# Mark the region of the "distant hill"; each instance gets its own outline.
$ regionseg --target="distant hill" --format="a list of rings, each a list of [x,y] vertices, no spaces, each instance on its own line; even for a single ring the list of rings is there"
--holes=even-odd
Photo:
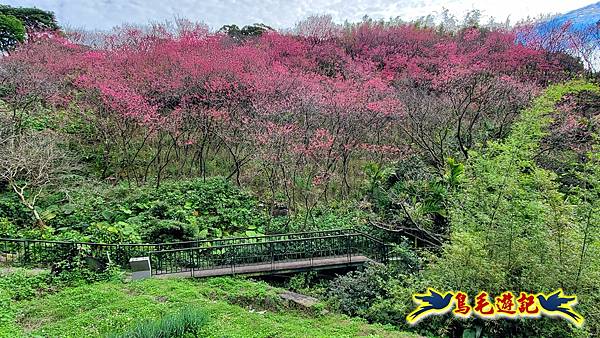
[[[595,3],[569,12],[564,14],[560,14],[551,18],[540,25],[540,30],[542,31],[559,26],[569,21],[572,23],[573,28],[578,29],[586,28],[592,25],[598,25],[600,28],[600,2]]]
[[[572,49],[569,40],[563,37],[561,42],[553,41],[554,45],[558,43],[559,49],[561,48],[568,51],[575,56],[581,57],[586,68],[595,71],[600,70],[600,1],[564,14],[559,14],[539,23],[536,28],[536,32],[541,36],[553,35],[553,32],[562,32],[561,28],[566,23],[570,23],[567,34],[574,33],[583,39],[584,44],[579,46],[577,49]]]

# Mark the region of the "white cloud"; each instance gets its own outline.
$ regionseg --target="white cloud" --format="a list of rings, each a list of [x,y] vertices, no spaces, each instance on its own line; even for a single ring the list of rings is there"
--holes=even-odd
[[[160,21],[169,20],[175,17],[183,17],[196,21],[202,21],[214,28],[233,23],[243,25],[259,22],[278,28],[291,27],[298,21],[311,14],[330,14],[336,22],[360,20],[365,14],[373,18],[386,18],[399,16],[406,20],[412,19],[439,11],[444,7],[459,18],[472,9],[481,9],[485,16],[494,16],[499,21],[503,21],[510,15],[512,22],[529,16],[534,17],[540,14],[565,12],[585,6],[595,2],[595,0],[508,0],[500,1],[478,0],[465,1],[455,0],[310,0],[301,1],[281,0],[259,0],[255,1],[245,0],[128,0],[5,0],[4,3],[14,6],[35,7],[54,11],[61,25],[94,29],[106,29],[125,23],[145,24],[151,21]]]

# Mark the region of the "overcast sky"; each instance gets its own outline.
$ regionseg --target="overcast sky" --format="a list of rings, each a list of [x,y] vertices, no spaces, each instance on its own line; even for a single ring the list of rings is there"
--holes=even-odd
[[[144,24],[153,21],[162,21],[180,17],[203,22],[214,28],[233,23],[243,25],[261,22],[276,28],[292,27],[296,22],[312,14],[330,14],[336,22],[351,21],[359,21],[365,14],[376,19],[400,16],[404,20],[414,19],[431,13],[438,12],[444,7],[458,17],[462,17],[470,9],[480,9],[485,16],[494,16],[499,21],[504,21],[509,15],[512,23],[528,16],[535,17],[540,14],[553,13],[564,13],[597,2],[597,0],[425,0],[309,0],[302,1],[282,0],[170,0],[166,1],[152,0],[4,0],[3,3],[14,6],[33,7],[54,11],[61,25],[75,28],[98,29],[108,29],[124,23]]]

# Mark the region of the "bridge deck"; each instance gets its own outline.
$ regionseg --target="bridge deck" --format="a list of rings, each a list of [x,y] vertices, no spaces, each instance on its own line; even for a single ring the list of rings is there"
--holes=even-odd
[[[198,270],[183,272],[163,274],[159,270],[153,277],[161,278],[184,277],[209,277],[240,274],[249,275],[260,275],[278,273],[286,273],[304,271],[308,269],[315,270],[333,269],[361,265],[371,259],[361,255],[343,255],[309,259],[304,259],[254,264],[229,266],[203,270]]]

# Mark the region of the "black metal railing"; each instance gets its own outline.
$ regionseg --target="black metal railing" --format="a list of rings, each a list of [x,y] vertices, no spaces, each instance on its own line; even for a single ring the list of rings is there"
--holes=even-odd
[[[126,267],[131,257],[146,256],[148,252],[159,249],[162,246],[155,244],[133,244],[129,243],[117,244],[112,244],[85,242],[51,241],[40,240],[0,238],[0,264],[25,266],[46,267],[58,262],[81,255],[87,257],[91,257],[104,264],[111,262]]]
[[[308,236],[308,234],[291,238],[254,242],[237,243],[213,246],[193,247],[165,250],[158,250],[149,252],[152,268],[152,274],[157,275],[189,272],[193,275],[195,271],[217,269],[230,269],[232,273],[236,273],[236,269],[245,266],[264,264],[270,264],[270,270],[277,270],[275,264],[290,261],[309,260],[311,267],[316,259],[339,257],[345,258],[344,262],[351,263],[352,257],[363,256],[371,260],[384,263],[388,261],[388,246],[380,240],[361,232],[355,231],[345,231],[337,234],[330,232],[323,236]]]
[[[310,238],[345,234],[350,233],[352,229],[335,229],[330,230],[244,237],[236,237],[220,239],[198,240],[167,243],[129,243],[113,244],[86,242],[54,241],[25,239],[0,238],[0,264],[12,265],[46,267],[58,262],[80,255],[93,258],[104,264],[111,262],[126,267],[131,257],[148,256],[150,252],[191,248],[199,248],[220,247],[232,245],[249,244]]]

